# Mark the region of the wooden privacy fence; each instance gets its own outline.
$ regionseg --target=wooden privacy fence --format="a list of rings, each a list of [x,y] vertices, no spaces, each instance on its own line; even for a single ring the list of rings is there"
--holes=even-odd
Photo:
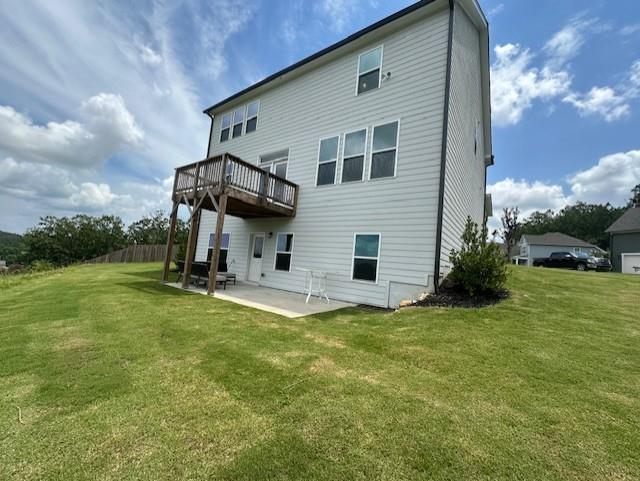
[[[87,261],[87,263],[130,263],[137,262],[161,262],[165,259],[166,249],[166,245],[163,244],[159,245],[133,245]],[[175,257],[177,246],[175,246],[172,253],[172,258]]]

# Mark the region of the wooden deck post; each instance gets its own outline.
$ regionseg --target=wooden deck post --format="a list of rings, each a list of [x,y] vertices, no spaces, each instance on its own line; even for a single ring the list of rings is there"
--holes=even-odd
[[[182,283],[182,288],[186,290],[189,286],[192,266],[192,263],[194,258],[197,241],[201,209],[197,209],[193,214],[191,219],[189,232],[188,236],[186,257],[184,267]]]
[[[198,162],[195,167],[195,171],[193,187],[193,206],[194,210],[191,214],[190,223],[190,227],[188,236],[187,249],[184,268],[182,284],[182,289],[187,289],[190,282],[191,269],[196,246],[199,227],[200,215],[200,204],[198,201],[198,193],[200,169],[200,163]]]
[[[220,257],[220,253],[222,241],[223,228],[227,202],[228,193],[223,193],[219,198],[218,205],[219,207],[217,217],[214,247],[209,274],[209,279],[207,293],[210,295],[215,292],[216,282]]]
[[[163,274],[163,282],[167,282],[168,280],[171,261],[173,250],[177,220],[177,215],[179,203],[174,201],[172,211],[170,217],[170,222],[168,235],[167,240]]]

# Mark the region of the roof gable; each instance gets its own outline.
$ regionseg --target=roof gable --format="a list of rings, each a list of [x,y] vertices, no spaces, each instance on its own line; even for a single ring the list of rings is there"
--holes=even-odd
[[[605,231],[611,233],[632,232],[636,231],[640,231],[640,205],[636,205],[628,210],[616,221]]]

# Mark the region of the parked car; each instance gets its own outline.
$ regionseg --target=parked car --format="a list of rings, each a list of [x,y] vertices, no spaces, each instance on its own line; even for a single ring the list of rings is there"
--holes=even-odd
[[[539,266],[553,268],[558,268],[575,269],[581,271],[592,270],[611,271],[611,264],[609,260],[605,258],[597,258],[583,252],[553,252],[549,257],[543,258],[535,258],[533,262],[533,266]]]

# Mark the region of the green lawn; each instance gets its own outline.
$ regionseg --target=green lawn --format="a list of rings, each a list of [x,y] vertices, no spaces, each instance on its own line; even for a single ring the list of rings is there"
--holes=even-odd
[[[512,270],[512,298],[500,305],[479,310],[411,309],[395,312],[356,308],[294,320],[162,286],[159,282],[160,265],[81,266],[8,284],[0,279],[0,479],[102,480],[159,479],[325,480],[522,479],[624,480],[640,479],[640,277],[518,268]]]

